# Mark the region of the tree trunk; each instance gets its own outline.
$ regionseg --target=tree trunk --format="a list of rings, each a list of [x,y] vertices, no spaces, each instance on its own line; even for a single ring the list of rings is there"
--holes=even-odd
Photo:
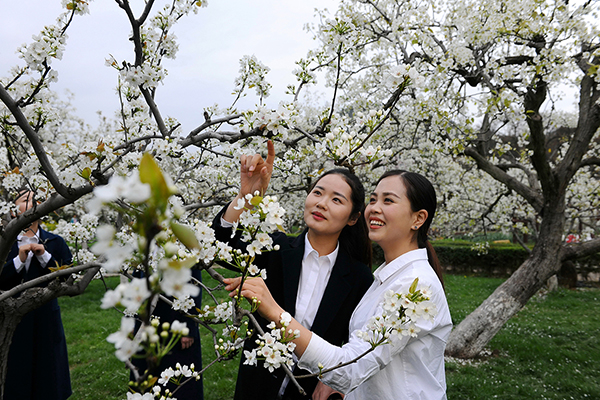
[[[474,311],[470,314],[452,331],[446,347],[446,354],[454,357],[465,358],[472,358],[478,355],[508,320],[517,313],[538,290],[545,284],[548,279],[560,270],[561,262],[562,234],[565,221],[563,207],[553,207],[562,211],[551,213],[546,207],[538,240],[529,258]]]
[[[0,302],[0,400],[4,399],[3,398],[7,369],[9,351],[12,338],[17,326],[22,319],[23,315],[15,311],[14,301],[10,298]]]

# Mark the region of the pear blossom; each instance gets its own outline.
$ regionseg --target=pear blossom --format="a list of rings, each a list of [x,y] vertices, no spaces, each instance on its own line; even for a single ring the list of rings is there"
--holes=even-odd
[[[245,350],[244,352],[245,360],[243,364],[246,365],[257,365],[257,354],[256,349],[251,350],[253,351],[249,351]]]

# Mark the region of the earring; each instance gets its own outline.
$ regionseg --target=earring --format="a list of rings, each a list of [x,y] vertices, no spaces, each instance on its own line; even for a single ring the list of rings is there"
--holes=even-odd
[[[418,226],[415,225],[414,228],[414,230],[418,230],[419,229]]]

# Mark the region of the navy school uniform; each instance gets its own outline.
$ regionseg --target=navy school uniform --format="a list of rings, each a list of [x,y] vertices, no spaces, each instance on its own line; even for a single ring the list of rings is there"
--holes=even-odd
[[[70,379],[66,341],[57,299],[54,299],[25,315],[17,327],[12,339],[9,353],[4,395],[4,400],[65,400],[72,394]],[[36,256],[33,256],[28,271],[24,267],[18,274],[15,270],[13,260],[18,254],[18,244],[14,243],[8,256],[0,277],[0,290],[8,290],[22,283],[42,276],[51,272],[47,267],[70,264],[72,260],[71,252],[63,238],[39,228],[41,242],[52,256],[45,269],[41,266]]]

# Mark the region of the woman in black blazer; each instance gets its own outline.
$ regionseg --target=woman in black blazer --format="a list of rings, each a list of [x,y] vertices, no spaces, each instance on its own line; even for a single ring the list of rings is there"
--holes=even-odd
[[[273,245],[279,245],[279,251],[265,252],[257,256],[254,262],[258,267],[266,269],[267,275],[266,283],[274,297],[294,316],[303,315],[312,325],[311,329],[332,343],[340,345],[348,340],[348,326],[352,312],[373,280],[370,269],[371,247],[363,214],[365,197],[364,188],[356,176],[345,169],[333,169],[320,176],[307,196],[303,216],[308,228],[298,237],[289,237],[282,233],[273,234]],[[216,216],[212,226],[218,239],[238,248],[245,248],[238,233],[232,239],[232,223],[237,221],[242,211],[234,208],[238,199],[257,190],[264,194],[270,180],[275,155],[273,144],[268,141],[268,156],[265,160],[259,155],[241,157],[241,188],[237,198]],[[302,396],[293,384],[282,386],[286,377],[283,370],[277,369],[271,372],[260,363],[256,366],[244,365],[245,358],[242,354],[234,399],[309,399],[318,381],[315,377],[298,381],[308,395]],[[244,350],[251,351],[255,346],[256,334],[245,341]],[[256,315],[264,330],[269,322]],[[297,369],[294,375],[301,375],[305,372]]]

